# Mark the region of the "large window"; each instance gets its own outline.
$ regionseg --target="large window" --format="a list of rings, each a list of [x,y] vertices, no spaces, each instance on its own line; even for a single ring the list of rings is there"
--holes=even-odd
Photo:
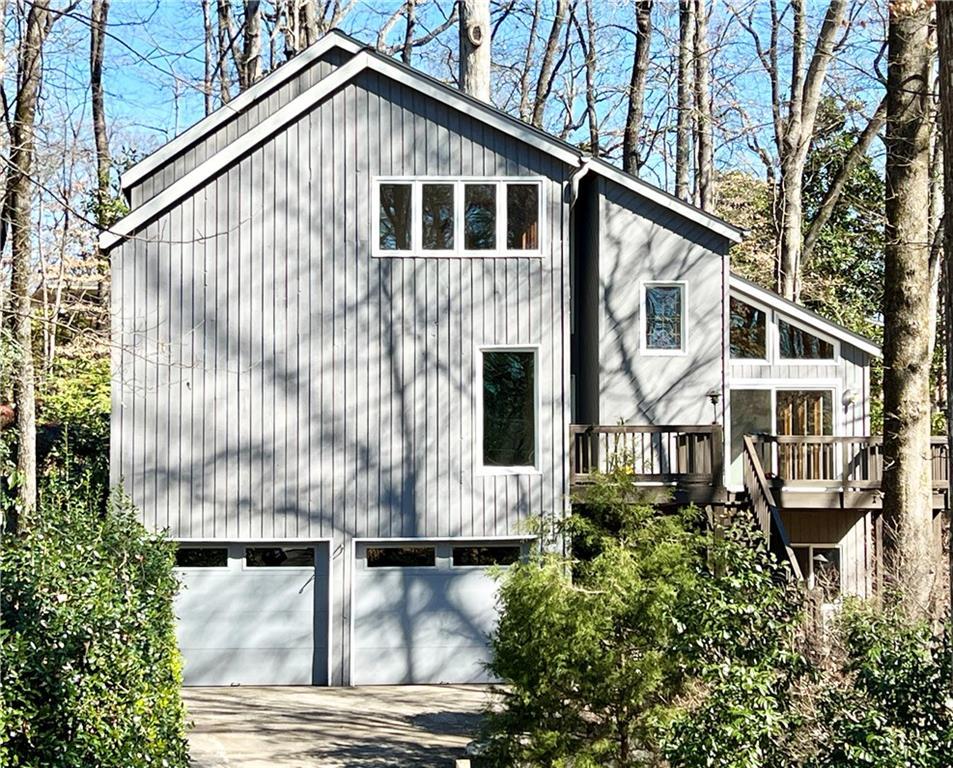
[[[541,182],[520,177],[511,181],[502,179],[449,179],[433,178],[382,180],[377,183],[377,211],[374,238],[375,254],[379,256],[496,256],[539,255],[541,251]]]
[[[831,390],[778,390],[776,394],[776,434],[781,435],[821,436],[833,434],[833,398]]]
[[[782,360],[834,360],[834,347],[832,343],[813,334],[800,327],[787,322],[779,317],[778,324],[779,352]]]
[[[684,284],[648,284],[644,290],[644,348],[650,351],[672,353],[685,351],[685,319]]]
[[[749,304],[732,297],[730,301],[730,354],[733,359],[750,359],[763,360],[767,358],[767,343],[766,338],[767,322],[766,313],[762,310]]]
[[[487,467],[535,467],[537,443],[536,353],[532,350],[508,349],[485,349],[482,355],[482,440],[483,465]]]

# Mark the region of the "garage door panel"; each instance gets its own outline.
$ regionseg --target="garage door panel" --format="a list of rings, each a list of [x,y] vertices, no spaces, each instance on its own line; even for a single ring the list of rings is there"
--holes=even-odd
[[[177,571],[183,587],[176,600],[177,635],[184,662],[184,680],[187,685],[279,684],[321,684],[327,682],[328,579],[320,575],[328,571],[326,545],[317,546],[317,568],[244,567],[244,545],[231,544],[230,548],[229,568],[188,568]]]
[[[281,654],[275,654],[269,650],[227,647],[192,649],[189,654],[186,667],[188,678],[187,685],[211,686],[239,684],[246,685],[313,685],[312,668],[316,653],[311,649],[293,649]],[[235,669],[243,670],[239,679],[235,679]],[[319,659],[323,665],[327,650]],[[232,681],[225,684],[224,680]]]
[[[450,546],[420,542],[420,546],[434,546],[437,550],[437,565],[431,568],[411,567],[370,568],[362,556],[366,549],[358,548],[358,562],[355,569],[353,616],[352,680],[354,684],[451,683],[489,682],[493,680],[485,668],[490,658],[489,638],[498,620],[498,584],[486,567],[450,567]],[[388,546],[384,542],[366,547]]]

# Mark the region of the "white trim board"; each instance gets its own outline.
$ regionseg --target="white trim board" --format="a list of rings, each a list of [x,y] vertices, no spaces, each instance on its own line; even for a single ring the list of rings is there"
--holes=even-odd
[[[370,70],[432,98],[538,149],[546,152],[572,167],[589,168],[733,242],[740,242],[743,234],[741,230],[667,193],[633,177],[603,160],[595,159],[559,139],[407,66],[402,65],[367,48],[360,48],[350,60],[267,118],[253,129],[228,145],[157,195],[101,233],[99,243],[103,250],[110,249],[204,182],[268,138],[298,116],[365,70]],[[159,165],[166,162],[191,141],[195,141],[217,123],[201,121],[152,155],[123,176],[123,185],[134,182]],[[264,79],[245,94],[265,94],[274,86],[271,77],[288,76],[286,64]],[[353,46],[358,45],[345,36],[337,33],[327,47],[347,41]],[[216,120],[225,120],[233,114],[230,110]],[[236,110],[237,98],[230,108]]]
[[[256,83],[251,87],[178,135],[123,173],[120,178],[120,187],[125,190],[141,181],[153,171],[167,163],[178,154],[199,141],[243,112],[256,101],[270,94],[334,48],[339,48],[351,55],[358,53],[364,47],[352,38],[332,29],[328,34]]]
[[[787,316],[815,330],[843,341],[874,357],[882,358],[882,351],[874,342],[822,317],[816,313],[784,298],[776,293],[756,285],[735,274],[729,276],[729,293],[737,293],[739,298],[753,300],[771,307],[777,315]],[[817,361],[808,360],[796,362],[810,364]]]

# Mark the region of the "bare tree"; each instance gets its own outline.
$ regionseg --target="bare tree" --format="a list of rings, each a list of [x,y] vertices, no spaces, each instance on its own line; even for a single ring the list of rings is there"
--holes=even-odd
[[[651,45],[652,29],[652,14],[653,0],[636,0],[636,40],[627,98],[627,109],[623,137],[623,148],[622,157],[624,171],[637,176],[642,163],[639,151],[639,142],[644,112],[644,101]]]
[[[14,339],[19,355],[19,364],[16,368],[14,388],[18,434],[17,468],[21,478],[18,491],[22,514],[28,517],[35,508],[37,487],[35,376],[32,337],[32,300],[30,288],[31,256],[31,205],[33,194],[32,172],[35,150],[35,122],[38,99],[43,79],[42,51],[45,41],[58,14],[51,12],[48,0],[34,0],[29,7],[18,50],[16,103],[12,120],[9,125],[10,147],[3,210],[4,230],[9,232],[11,245],[11,289],[14,305]]]
[[[218,52],[217,70],[219,81],[219,88],[220,100],[224,104],[231,100],[231,76],[228,61],[230,54],[233,62],[237,60],[238,56],[235,47],[235,39],[232,21],[230,0],[218,0],[217,4],[218,38],[217,48]]]
[[[531,122],[538,127],[542,127],[545,108],[559,69],[557,55],[559,51],[561,33],[566,20],[570,0],[557,0],[554,16],[543,54],[535,90],[535,96],[531,118]]]
[[[489,0],[460,0],[460,44],[459,67],[459,86],[464,92],[481,100],[489,102],[490,98],[491,45]]]
[[[105,207],[109,197],[110,156],[106,124],[102,75],[107,20],[109,9],[109,0],[93,0],[91,7],[90,24],[90,85],[93,129],[96,152],[97,176],[97,223],[100,228],[107,226]]]
[[[584,33],[573,9],[570,11],[571,19],[577,30],[578,40],[584,56],[586,119],[589,130],[589,152],[594,156],[600,156],[600,146],[599,123],[596,87],[596,75],[598,70],[597,29],[593,12],[593,0],[585,0],[586,28]]]
[[[694,69],[693,58],[695,54],[695,0],[679,0],[679,38],[678,49],[676,137],[675,168],[675,195],[683,200],[691,200],[691,183],[693,116]]]
[[[213,49],[214,37],[211,16],[210,0],[201,0],[203,18],[204,38],[203,52],[204,56],[203,91],[204,99],[204,114],[209,115],[213,110]]]
[[[908,610],[917,616],[928,612],[936,574],[936,554],[933,534],[930,474],[929,339],[929,223],[930,97],[929,2],[919,1],[891,6],[889,19],[886,124],[886,194],[884,330],[884,491],[885,551],[893,570],[892,576]]]
[[[695,25],[694,44],[694,62],[695,66],[694,83],[696,133],[695,142],[697,152],[696,191],[696,203],[705,211],[712,211],[714,202],[713,187],[713,144],[710,72],[710,51],[708,45],[708,11],[705,0],[697,0],[694,16]]]
[[[245,0],[244,7],[242,32],[243,44],[241,59],[238,67],[239,83],[241,91],[247,90],[262,77],[261,58],[261,17],[260,0]]]

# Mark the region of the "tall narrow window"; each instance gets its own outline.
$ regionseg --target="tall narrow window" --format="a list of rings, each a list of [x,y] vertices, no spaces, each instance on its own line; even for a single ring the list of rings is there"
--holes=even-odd
[[[466,250],[494,250],[496,246],[496,186],[492,184],[465,184],[464,227],[464,246]]]
[[[684,313],[683,288],[679,285],[650,285],[645,288],[645,346],[648,350],[665,351],[677,351],[683,349],[684,339]]]
[[[454,185],[447,183],[423,184],[421,189],[422,227],[422,246],[424,250],[446,251],[454,249]]]
[[[777,415],[776,432],[780,435],[820,436],[833,434],[833,398],[830,390],[778,390],[776,411]]]
[[[412,185],[408,183],[382,183],[379,187],[379,246],[381,251],[409,251],[412,247]]]
[[[536,412],[535,355],[534,351],[500,350],[485,350],[483,354],[483,464],[487,466],[508,467],[530,467],[536,464]]]
[[[779,349],[781,359],[802,359],[831,360],[835,357],[833,344],[812,334],[805,330],[779,319],[778,321]]]
[[[730,298],[730,357],[737,359],[765,359],[767,355],[766,342],[766,317],[765,312],[751,305],[734,298]]]
[[[539,186],[535,184],[510,183],[506,186],[507,210],[507,249],[512,250],[537,250],[539,246]]]

